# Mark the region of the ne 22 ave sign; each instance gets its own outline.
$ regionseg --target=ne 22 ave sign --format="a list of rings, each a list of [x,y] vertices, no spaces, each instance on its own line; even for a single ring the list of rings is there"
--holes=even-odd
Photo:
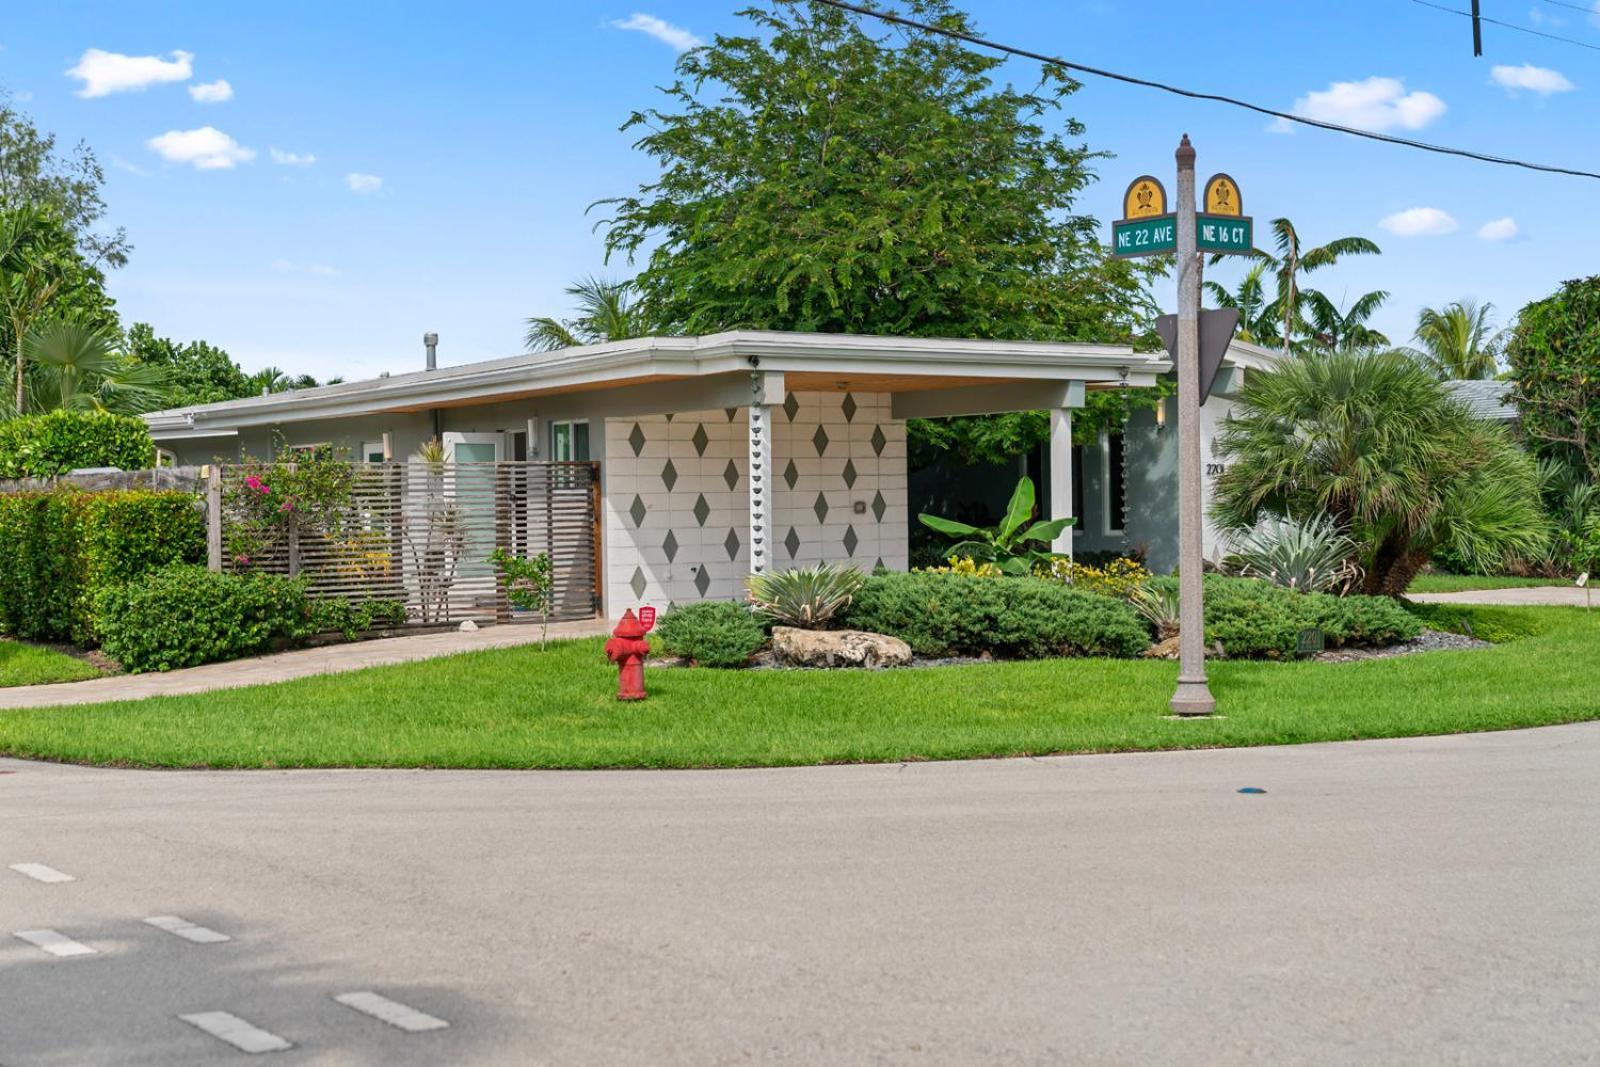
[[[1118,220],[1113,223],[1113,255],[1120,257],[1132,257],[1174,253],[1177,247],[1177,219],[1175,213],[1157,216]],[[1217,253],[1250,253],[1253,248],[1253,223],[1249,217],[1198,214],[1196,218],[1196,242],[1198,251]]]

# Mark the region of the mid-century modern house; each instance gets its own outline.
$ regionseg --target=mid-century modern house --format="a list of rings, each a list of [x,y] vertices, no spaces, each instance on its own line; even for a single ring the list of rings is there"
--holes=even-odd
[[[1084,449],[1072,446],[1072,415],[1092,390],[1151,386],[1172,368],[1166,358],[1120,346],[731,331],[702,337],[653,337],[427,370],[151,414],[147,419],[158,446],[182,465],[271,457],[276,451],[330,448],[368,462],[405,460],[431,440],[443,443],[447,465],[501,461],[588,461],[599,464],[598,608],[613,618],[632,606],[741,597],[747,574],[829,560],[904,570],[909,563],[906,419],[1042,409],[1051,412],[1051,437],[1041,498],[1050,516],[1076,514],[1080,522],[1057,542],[1061,551],[1144,545],[1155,568],[1170,569],[1176,557],[1175,407],[1136,415],[1125,431]],[[1236,342],[1204,416],[1208,485],[1217,470],[1209,444],[1241,375],[1270,365],[1274,353]]]

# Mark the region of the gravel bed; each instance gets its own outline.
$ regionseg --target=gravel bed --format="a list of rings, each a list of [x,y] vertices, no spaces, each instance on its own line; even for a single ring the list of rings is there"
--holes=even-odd
[[[1426,629],[1415,638],[1400,644],[1380,648],[1331,650],[1310,657],[1317,662],[1347,662],[1394,657],[1426,652],[1452,650],[1466,650],[1490,647],[1490,642],[1456,633]]]

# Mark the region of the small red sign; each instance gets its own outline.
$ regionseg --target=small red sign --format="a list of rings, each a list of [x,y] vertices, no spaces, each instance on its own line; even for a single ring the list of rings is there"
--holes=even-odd
[[[640,622],[646,632],[652,630],[655,624],[657,616],[657,608],[650,606],[644,606],[639,609],[638,616]]]

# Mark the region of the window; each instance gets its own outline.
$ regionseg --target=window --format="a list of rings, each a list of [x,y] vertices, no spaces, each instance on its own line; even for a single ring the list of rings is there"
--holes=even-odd
[[[287,445],[281,449],[281,458],[291,462],[299,462],[315,460],[325,460],[333,458],[333,445],[329,442],[307,444]]]
[[[381,440],[376,442],[364,442],[361,447],[361,462],[368,463],[382,463],[386,461],[384,444]]]
[[[1126,510],[1124,436],[1120,431],[1108,431],[1103,437],[1105,462],[1103,467],[1105,490],[1104,497],[1106,507],[1105,524],[1107,534],[1119,534],[1124,532]]]
[[[1083,530],[1085,511],[1085,462],[1083,445],[1073,445],[1071,451],[1073,469],[1072,474],[1072,515],[1077,518],[1077,530],[1080,534]]]
[[[553,422],[550,429],[550,459],[557,461],[586,461],[590,459],[589,424],[586,420]]]

